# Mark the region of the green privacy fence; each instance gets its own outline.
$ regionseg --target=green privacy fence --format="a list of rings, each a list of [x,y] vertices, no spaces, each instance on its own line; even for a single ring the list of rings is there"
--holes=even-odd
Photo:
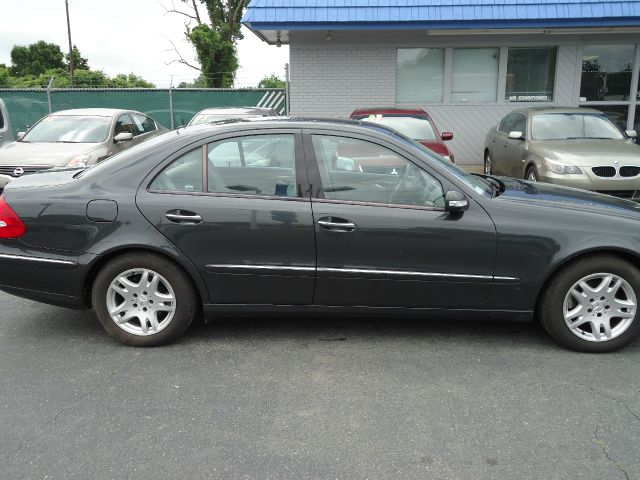
[[[0,89],[0,97],[6,105],[14,133],[25,129],[50,112],[74,108],[88,108],[97,107],[130,109],[143,112],[168,128],[186,124],[196,112],[208,107],[224,107],[257,106],[275,108],[281,115],[286,114],[287,110],[285,90],[279,89]]]

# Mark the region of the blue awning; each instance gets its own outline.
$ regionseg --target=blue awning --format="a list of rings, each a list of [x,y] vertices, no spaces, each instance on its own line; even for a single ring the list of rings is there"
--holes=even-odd
[[[640,1],[588,0],[388,0],[251,0],[242,22],[254,31],[327,30],[435,29],[495,29],[605,27],[631,27],[640,26]]]

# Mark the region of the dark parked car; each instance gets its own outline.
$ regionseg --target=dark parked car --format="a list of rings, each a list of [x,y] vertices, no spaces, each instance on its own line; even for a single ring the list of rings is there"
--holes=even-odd
[[[585,191],[513,179],[473,176],[391,129],[365,122],[288,120],[284,119],[195,127],[165,134],[82,171],[52,171],[25,176],[10,183],[0,201],[0,289],[26,298],[76,308],[92,307],[107,332],[129,345],[157,345],[177,339],[200,313],[254,312],[347,314],[351,313],[405,315],[446,319],[458,317],[529,321],[537,314],[548,332],[560,343],[572,349],[595,352],[611,351],[627,344],[640,334],[640,321],[636,320],[640,281],[640,204]],[[364,151],[396,166],[370,172],[343,168],[333,161],[335,151]],[[247,163],[244,151],[260,152],[260,161]]]
[[[453,139],[453,133],[449,132],[440,133],[432,118],[426,111],[421,108],[367,108],[365,109],[357,109],[351,114],[350,118],[356,120],[363,120],[381,124],[394,129],[406,136],[420,143],[436,153],[453,162],[455,161],[454,156],[450,151],[445,143]]]

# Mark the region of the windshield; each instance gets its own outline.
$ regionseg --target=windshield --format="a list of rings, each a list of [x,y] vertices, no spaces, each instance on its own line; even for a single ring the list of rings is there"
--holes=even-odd
[[[391,128],[414,140],[423,140],[433,141],[438,138],[427,115],[395,114],[372,114],[370,115],[353,115],[351,119],[361,120],[365,120],[369,122],[382,124]]]
[[[221,121],[238,119],[258,117],[262,116],[258,114],[252,114],[246,113],[244,114],[201,114],[194,116],[192,120],[189,122],[189,126],[194,125],[206,124]]]
[[[57,115],[51,115],[46,117],[39,122],[23,137],[22,141],[27,142],[41,142],[45,143],[52,142],[75,143],[100,143],[107,140],[112,119],[111,117],[97,116],[79,116]]]
[[[624,137],[621,132],[605,115],[589,113],[546,113],[532,115],[532,140],[562,140],[585,139],[609,139],[622,140]]]
[[[407,145],[423,154],[426,153],[431,158],[438,162],[440,166],[446,170],[460,181],[481,195],[489,196],[493,196],[494,190],[489,182],[478,176],[473,175],[466,172],[456,165],[448,160],[435,153],[431,150],[419,143],[402,135],[394,134],[394,138],[401,140]]]

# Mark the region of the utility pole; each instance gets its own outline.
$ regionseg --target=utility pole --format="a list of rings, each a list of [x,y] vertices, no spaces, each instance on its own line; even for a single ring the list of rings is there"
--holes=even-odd
[[[73,55],[73,51],[71,35],[70,21],[69,12],[69,1],[65,0],[66,11],[67,25],[68,32],[69,54],[69,66],[71,85],[73,87],[75,82],[74,81],[74,72]]]

